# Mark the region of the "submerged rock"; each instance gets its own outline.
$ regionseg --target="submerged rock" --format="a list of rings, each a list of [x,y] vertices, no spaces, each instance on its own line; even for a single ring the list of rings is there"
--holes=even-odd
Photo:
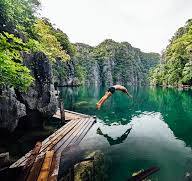
[[[185,179],[183,180],[188,181],[192,181],[192,172],[186,172],[185,175]]]
[[[89,158],[94,157],[94,161],[86,161],[76,164],[74,170],[75,176],[74,174],[75,179],[73,180],[80,181],[85,181],[102,180],[107,180],[107,176],[106,172],[105,161],[104,154],[100,151],[96,151],[87,153],[85,158]]]
[[[84,106],[88,106],[89,104],[89,102],[85,101],[81,101],[76,103],[73,105],[77,107]]]
[[[107,180],[107,176],[106,171],[107,173],[106,159],[104,155],[101,151],[95,150],[97,151],[89,151],[85,149],[78,145],[71,145],[64,149],[61,156],[59,174],[58,179],[60,180],[67,181],[71,176],[71,172],[74,167],[74,180],[77,181],[84,181],[103,180]],[[88,157],[90,161],[83,161],[84,159],[88,159]]]

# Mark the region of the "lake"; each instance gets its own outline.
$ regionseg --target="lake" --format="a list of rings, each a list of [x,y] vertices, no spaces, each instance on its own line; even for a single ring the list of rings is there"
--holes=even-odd
[[[95,106],[97,102],[103,95],[106,89],[102,87],[89,86],[91,87],[62,88],[61,94],[65,105],[65,108],[74,111],[97,116],[97,122],[82,141],[81,146],[95,150],[101,150],[105,155],[108,161],[107,164],[108,168],[107,174],[110,181],[124,181],[135,172],[154,166],[160,167],[160,171],[152,175],[152,180],[169,181],[177,181],[186,180],[185,175],[192,172],[192,152],[191,148],[192,144],[192,91],[185,91],[174,89],[170,89],[143,87],[132,87],[128,89],[133,96],[132,99],[120,92],[117,92],[104,103],[100,110],[96,110]]]

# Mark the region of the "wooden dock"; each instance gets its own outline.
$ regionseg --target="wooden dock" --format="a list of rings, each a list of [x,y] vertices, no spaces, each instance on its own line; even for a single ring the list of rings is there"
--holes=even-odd
[[[71,145],[75,145],[79,144],[96,121],[96,118],[86,115],[70,111],[65,111],[65,115],[66,119],[71,120],[47,138],[42,142],[37,142],[33,150],[32,150],[9,167],[10,169],[21,168],[21,173],[16,180],[39,181],[56,181],[58,175],[61,155],[62,151],[67,147]],[[58,110],[53,117],[60,118],[60,111]]]

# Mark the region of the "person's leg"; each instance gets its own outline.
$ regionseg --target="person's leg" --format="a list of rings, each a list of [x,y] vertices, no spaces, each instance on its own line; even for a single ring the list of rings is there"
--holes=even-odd
[[[102,105],[112,94],[111,92],[106,92],[105,94],[99,101],[96,105],[96,108],[99,109],[100,109],[100,108]]]

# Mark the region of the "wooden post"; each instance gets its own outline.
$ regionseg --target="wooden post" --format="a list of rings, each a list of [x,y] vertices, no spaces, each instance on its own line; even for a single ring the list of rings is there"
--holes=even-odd
[[[65,117],[64,104],[61,98],[59,98],[60,102],[60,108],[61,120],[61,124],[64,124],[65,122]]]
[[[70,181],[74,181],[74,166],[72,166],[72,168],[70,170]]]
[[[57,89],[57,91],[59,104],[61,119],[61,124],[64,124],[65,122],[65,117],[64,104],[59,91],[58,89],[58,85],[56,89]]]

